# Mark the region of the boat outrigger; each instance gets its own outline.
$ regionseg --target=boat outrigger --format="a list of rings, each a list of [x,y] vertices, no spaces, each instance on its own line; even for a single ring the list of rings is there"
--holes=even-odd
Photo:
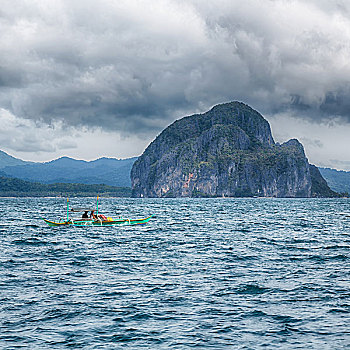
[[[97,205],[96,209],[86,208],[77,208],[69,210],[69,200],[67,197],[67,215],[66,219],[61,220],[57,222],[43,219],[50,227],[66,226],[70,225],[75,226],[111,226],[118,225],[122,226],[127,225],[141,225],[145,224],[150,220],[153,215],[145,218],[139,219],[132,219],[120,218],[116,219],[99,214],[98,213],[98,201],[99,197],[97,197]],[[74,213],[79,212],[84,212],[81,218],[71,218],[69,214],[70,212]],[[90,210],[90,218],[88,213]]]

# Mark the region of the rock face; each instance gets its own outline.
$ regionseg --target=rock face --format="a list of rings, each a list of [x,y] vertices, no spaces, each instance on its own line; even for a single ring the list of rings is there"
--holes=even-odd
[[[314,165],[310,165],[310,172],[312,185],[311,190],[311,196],[314,197],[339,197],[342,196],[338,193],[332,190],[328,185],[326,181],[322,176],[318,168]]]
[[[310,171],[310,166],[304,152],[303,146],[295,139],[289,141],[281,145],[274,143],[269,124],[259,113],[243,103],[237,102],[233,102],[215,106],[207,113],[188,116],[176,121],[162,132],[147,148],[134,164],[131,173],[133,197],[231,197],[254,196],[277,197],[309,197],[319,195],[312,192],[312,181]]]

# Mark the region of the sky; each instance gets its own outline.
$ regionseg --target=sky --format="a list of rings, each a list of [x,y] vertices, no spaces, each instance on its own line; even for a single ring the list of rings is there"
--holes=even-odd
[[[350,171],[350,1],[340,0],[219,0],[214,1],[192,0],[84,0],[2,0],[0,10],[0,149],[23,160],[45,161],[64,156],[90,160],[105,156],[123,158],[140,155],[150,142],[169,124],[184,116],[207,111],[215,104],[236,100],[246,103],[258,111],[270,122],[275,140],[282,143],[291,138],[298,138],[303,144],[310,163]]]

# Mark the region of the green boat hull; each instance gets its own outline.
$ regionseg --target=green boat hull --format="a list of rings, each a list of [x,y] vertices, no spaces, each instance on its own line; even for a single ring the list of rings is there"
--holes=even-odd
[[[107,220],[81,220],[83,219],[75,220],[71,220],[60,222],[56,222],[45,219],[43,219],[50,227],[71,226],[84,226],[82,227],[91,226],[120,226],[139,225],[143,225],[147,223],[151,218],[153,215],[149,216],[149,217],[141,219],[129,219]]]

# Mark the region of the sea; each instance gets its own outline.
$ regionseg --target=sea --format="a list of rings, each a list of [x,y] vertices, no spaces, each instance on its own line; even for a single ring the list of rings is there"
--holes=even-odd
[[[143,226],[97,227],[49,227],[41,218],[55,220],[66,217],[66,198],[2,198],[0,222],[0,349],[276,349],[350,349],[350,199],[286,199],[266,198],[162,199],[100,198],[99,211],[107,216],[137,218],[154,215],[148,224]],[[96,198],[70,198],[71,207],[95,207]]]

